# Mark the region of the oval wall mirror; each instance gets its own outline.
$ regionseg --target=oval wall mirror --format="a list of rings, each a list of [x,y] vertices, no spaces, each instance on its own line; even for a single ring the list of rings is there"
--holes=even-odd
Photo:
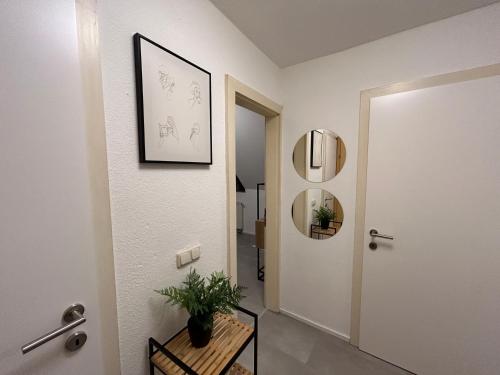
[[[306,236],[313,239],[322,240],[332,237],[338,233],[343,223],[344,216],[342,207],[340,203],[334,195],[327,191],[322,189],[308,189],[298,194],[293,203],[292,210],[292,218],[297,229]]]
[[[294,148],[293,155],[293,164],[298,174],[303,178],[312,182],[324,182],[329,180],[336,176],[344,166],[346,153],[344,142],[336,133],[326,129],[315,129],[303,135],[297,142]]]

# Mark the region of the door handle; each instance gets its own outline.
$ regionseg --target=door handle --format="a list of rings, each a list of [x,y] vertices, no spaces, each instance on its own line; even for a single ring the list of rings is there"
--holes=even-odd
[[[381,238],[390,240],[394,240],[394,237],[390,235],[381,234],[375,229],[371,229],[369,232],[370,236],[378,238]]]
[[[86,319],[83,314],[85,310],[83,304],[73,304],[64,311],[63,316],[63,320],[68,323],[40,337],[25,345],[21,348],[22,354],[26,354],[47,342],[86,322]]]

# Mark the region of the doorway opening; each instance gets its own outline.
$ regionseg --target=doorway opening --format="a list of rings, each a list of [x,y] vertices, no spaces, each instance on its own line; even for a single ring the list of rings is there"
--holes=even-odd
[[[248,283],[250,288],[248,302],[251,309],[262,312],[265,308],[279,313],[279,280],[281,165],[281,106],[275,103],[254,90],[231,77],[226,75],[226,157],[227,171],[228,273],[234,282]],[[247,177],[237,176],[237,114],[242,118],[247,118],[250,124],[242,125],[239,131],[252,131],[260,151],[260,161],[244,160],[249,165],[241,170]],[[241,281],[238,275],[238,263],[243,274]],[[241,263],[238,254],[238,241],[241,248]],[[239,145],[246,145],[248,138]],[[257,197],[259,201],[259,208],[257,213]],[[242,146],[238,150],[245,154]]]
[[[236,110],[236,177],[237,233],[237,284],[246,287],[245,294],[246,298],[242,302],[242,306],[260,315],[264,312],[264,292],[265,268],[264,259],[261,259],[265,250],[265,122],[265,117],[244,107],[237,105]]]

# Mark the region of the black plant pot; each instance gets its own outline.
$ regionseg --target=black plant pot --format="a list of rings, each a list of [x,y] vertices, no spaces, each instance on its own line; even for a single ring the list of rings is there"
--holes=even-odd
[[[191,316],[188,321],[188,331],[192,345],[197,348],[201,348],[207,346],[211,338],[213,329],[213,314],[208,314],[204,315]]]
[[[323,219],[325,220],[321,220],[320,224],[322,229],[327,229],[329,228],[330,220],[328,219]]]

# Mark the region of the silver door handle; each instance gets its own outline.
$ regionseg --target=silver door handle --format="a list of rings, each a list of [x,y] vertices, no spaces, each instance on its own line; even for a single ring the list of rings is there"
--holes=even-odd
[[[369,232],[370,236],[378,238],[381,238],[390,240],[394,240],[394,237],[389,235],[379,234],[379,232],[375,229],[371,229]]]
[[[65,325],[48,333],[25,345],[21,348],[22,354],[26,354],[47,342],[82,324],[86,322],[86,319],[83,315],[85,309],[83,305],[79,304],[73,304],[64,311],[63,316],[63,320],[69,324]]]

